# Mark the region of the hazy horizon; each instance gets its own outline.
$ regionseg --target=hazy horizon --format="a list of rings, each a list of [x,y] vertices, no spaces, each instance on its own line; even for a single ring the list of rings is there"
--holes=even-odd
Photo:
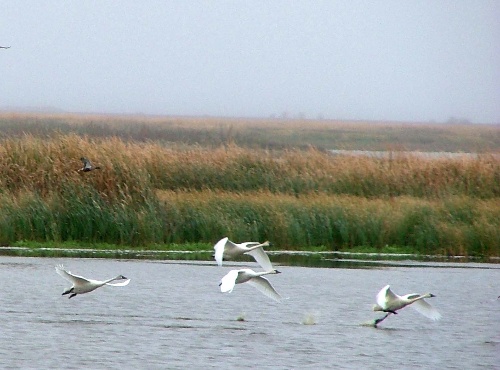
[[[446,122],[452,120],[479,123],[500,123],[500,1],[466,2],[444,1],[397,2],[339,1],[250,1],[239,3],[224,1],[92,1],[68,3],[50,0],[45,2],[21,1],[4,3],[0,28],[0,46],[11,46],[0,50],[0,67],[3,72],[0,87],[0,109],[87,113],[266,118],[270,117],[381,121]]]

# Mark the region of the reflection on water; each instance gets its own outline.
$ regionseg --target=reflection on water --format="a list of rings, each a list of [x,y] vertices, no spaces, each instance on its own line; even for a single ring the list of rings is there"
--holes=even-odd
[[[280,266],[281,274],[268,277],[278,292],[289,298],[279,305],[246,284],[237,285],[231,294],[222,294],[217,284],[230,268],[246,266],[258,269],[254,262],[228,262],[220,268],[212,261],[177,261],[5,257],[0,257],[0,368],[77,369],[204,369],[208,368],[303,369],[344,368],[348,369],[409,368],[439,369],[444,368],[494,368],[499,365],[500,341],[499,321],[500,317],[500,266],[496,264],[462,264],[428,264],[420,262],[409,267],[398,265],[387,266],[373,265],[369,268],[318,268],[294,266],[293,257]],[[370,311],[376,294],[387,283],[397,292],[433,292],[432,304],[444,315],[440,321],[434,322],[423,317],[410,308],[388,318],[377,329],[361,325],[381,315]],[[74,273],[99,279],[122,274],[131,278],[131,284],[122,288],[107,287],[69,299],[61,294],[68,284],[53,269],[62,262]],[[280,264],[279,256],[272,256],[273,263]],[[333,263],[326,258],[315,262]]]
[[[399,254],[371,253],[333,252],[317,252],[280,250],[276,251],[268,250],[268,254],[272,256],[277,263],[294,266],[336,268],[371,268],[375,265],[391,266],[395,265],[412,267],[413,266],[420,266],[419,262],[425,262],[425,266],[433,266],[427,262],[434,262],[441,267],[441,263],[452,262],[462,262],[464,267],[471,267],[471,263],[500,263],[500,257],[485,257],[481,258],[458,256]],[[141,250],[131,249],[112,249],[108,250],[83,248],[79,249],[75,248],[70,249],[56,248],[39,248],[33,249],[25,247],[0,247],[0,256],[74,257],[85,258],[146,259],[150,260],[213,261],[213,250],[183,251]],[[253,260],[247,256],[239,259],[239,261]]]

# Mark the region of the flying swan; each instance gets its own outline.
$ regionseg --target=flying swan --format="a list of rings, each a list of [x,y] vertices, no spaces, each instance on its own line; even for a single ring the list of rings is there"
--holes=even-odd
[[[263,275],[274,274],[281,273],[277,270],[273,270],[260,272],[256,272],[250,269],[241,269],[237,270],[231,270],[222,278],[219,284],[222,293],[231,293],[235,285],[247,282],[268,297],[278,302],[281,302],[283,298],[281,296],[274,288],[271,284]]]
[[[90,292],[100,287],[105,285],[114,286],[125,286],[129,284],[130,280],[122,275],[119,275],[114,278],[103,281],[94,280],[75,275],[66,270],[61,264],[55,267],[57,273],[64,278],[74,284],[62,293],[62,295],[70,294],[69,299],[75,296],[78,294],[82,294]],[[117,280],[123,280],[125,281],[114,283],[110,283]]]
[[[83,167],[77,171],[80,172],[88,172],[93,170],[100,169],[100,167],[98,166],[93,166],[90,160],[84,157],[81,157],[80,159],[83,163]]]
[[[376,296],[376,303],[373,307],[373,311],[382,311],[388,313],[381,318],[374,321],[375,326],[381,322],[391,314],[397,314],[397,311],[409,305],[411,305],[419,313],[433,320],[438,320],[441,318],[441,314],[424,299],[434,297],[436,296],[430,293],[421,295],[416,293],[409,294],[402,296],[400,296],[392,292],[390,285],[386,285]]]
[[[223,258],[233,258],[245,254],[251,255],[260,266],[266,271],[272,271],[273,267],[268,256],[262,247],[269,246],[269,240],[263,243],[253,242],[235,243],[229,240],[228,237],[224,237],[216,243],[214,247],[215,253],[214,257],[220,267],[222,264]]]

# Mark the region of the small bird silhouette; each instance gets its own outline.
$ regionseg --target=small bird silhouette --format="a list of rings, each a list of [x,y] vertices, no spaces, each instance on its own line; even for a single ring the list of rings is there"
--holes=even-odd
[[[9,49],[10,47],[11,46],[6,47],[4,46],[0,46],[1,49]]]
[[[83,167],[77,171],[80,172],[88,172],[96,169],[100,169],[100,167],[98,166],[93,166],[91,162],[87,158],[83,157],[80,158],[83,163]]]

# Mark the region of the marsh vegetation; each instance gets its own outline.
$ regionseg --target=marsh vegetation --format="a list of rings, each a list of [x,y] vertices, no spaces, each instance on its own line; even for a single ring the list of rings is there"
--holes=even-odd
[[[2,114],[0,118],[0,243],[10,245],[21,240],[52,243],[108,243],[114,245],[147,248],[155,245],[195,243],[208,246],[226,235],[235,240],[270,240],[277,249],[313,249],[333,251],[364,247],[375,251],[391,246],[406,248],[418,253],[479,256],[500,256],[500,130],[499,126],[366,123],[319,121],[238,120],[208,118],[164,118]],[[332,156],[327,149],[392,150],[391,157]],[[470,152],[480,153],[477,157],[423,158],[402,152],[408,150]],[[78,174],[81,156],[87,157],[102,170]]]

